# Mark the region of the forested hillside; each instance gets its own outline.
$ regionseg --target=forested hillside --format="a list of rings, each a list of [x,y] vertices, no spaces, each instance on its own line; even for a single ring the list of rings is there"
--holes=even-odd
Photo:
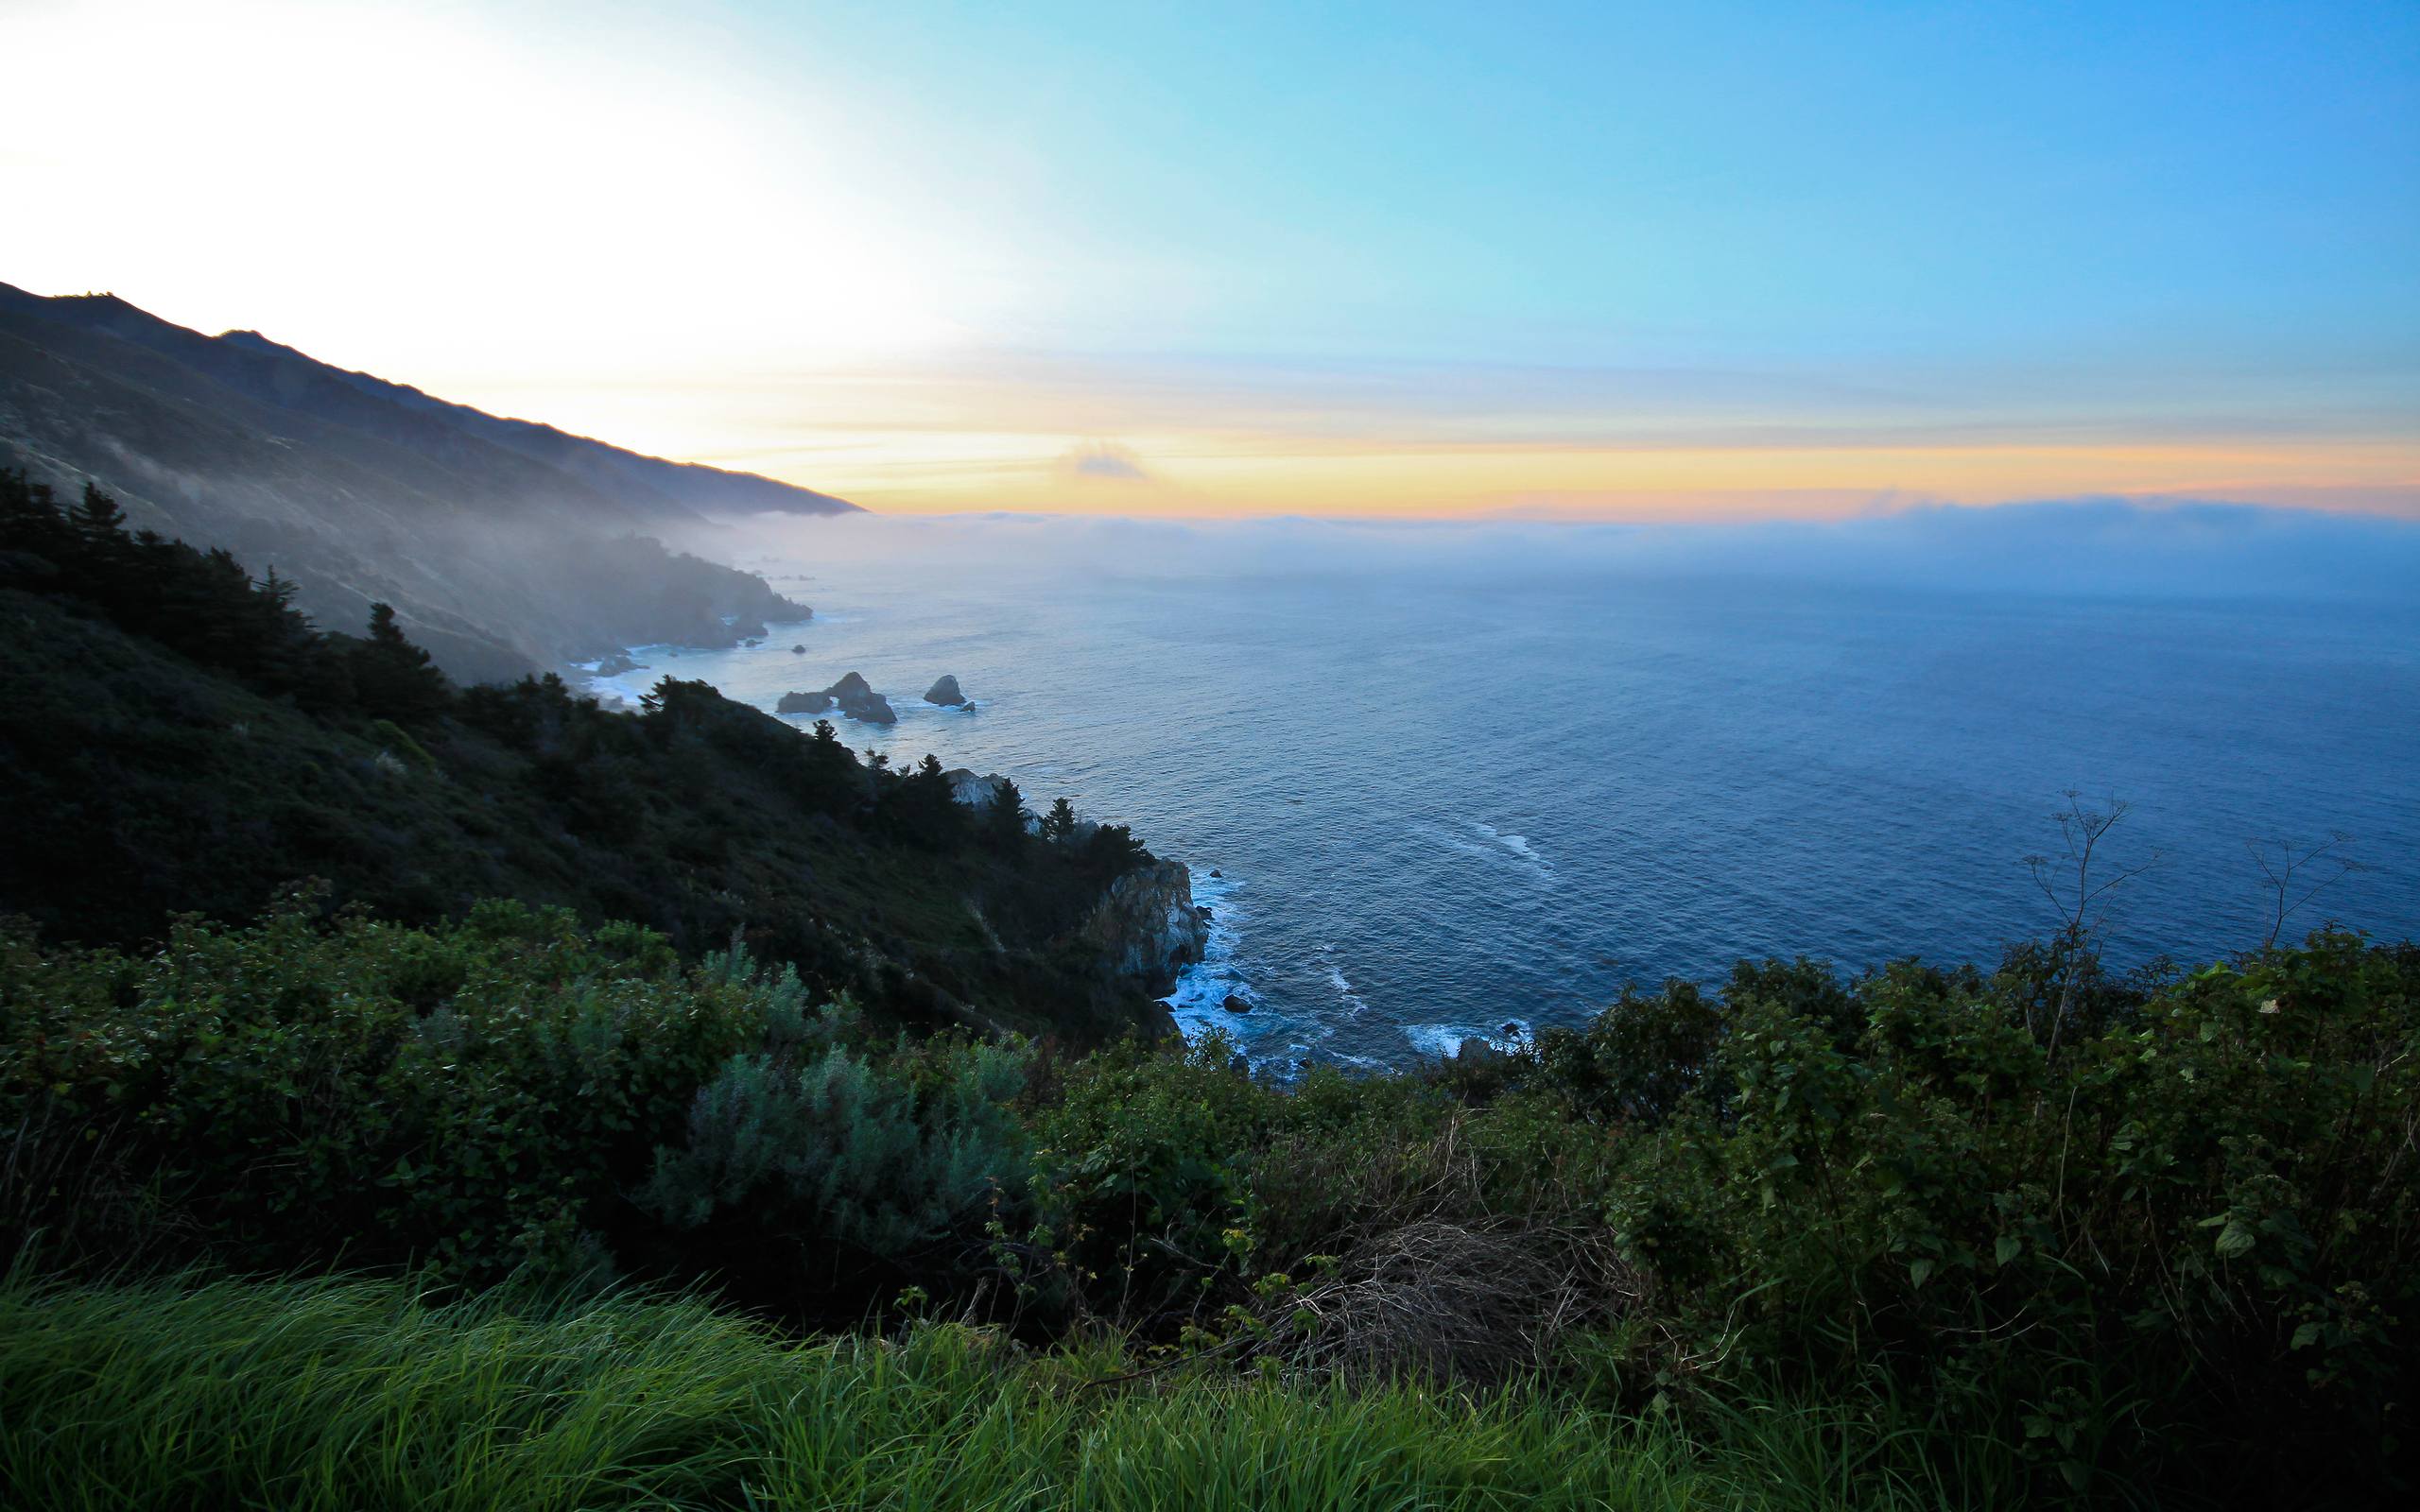
[[[1113,975],[1083,933],[1107,885],[1146,857],[1122,828],[1052,844],[954,804],[937,765],[907,774],[862,763],[823,722],[810,735],[697,684],[666,680],[638,716],[605,712],[551,676],[507,686],[454,687],[382,612],[365,638],[320,633],[291,608],[292,584],[272,575],[257,585],[230,555],[128,535],[108,497],[90,490],[71,512],[21,474],[0,474],[0,760],[10,777],[10,831],[0,851],[0,912],[23,913],[53,938],[116,944],[158,937],[176,913],[247,919],[300,880],[321,879],[330,902],[414,922],[461,917],[480,898],[506,897],[655,927],[690,954],[738,944],[803,970],[821,991],[848,990],[881,1016],[1090,1038],[1166,1022],[1143,981]]]

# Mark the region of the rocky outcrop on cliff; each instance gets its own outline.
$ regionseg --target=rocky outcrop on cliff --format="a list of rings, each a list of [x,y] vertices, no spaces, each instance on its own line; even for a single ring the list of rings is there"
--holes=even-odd
[[[1005,779],[998,774],[977,774],[970,768],[948,769],[943,775],[950,787],[953,799],[959,804],[977,808],[988,808],[995,802],[1000,786]]]
[[[1149,981],[1158,992],[1169,989],[1183,967],[1201,960],[1208,939],[1208,926],[1194,906],[1189,869],[1181,863],[1162,860],[1150,863],[1114,881],[1085,924],[1085,936],[1114,971]]]
[[[853,671],[825,690],[785,693],[776,703],[776,713],[813,714],[835,711],[851,719],[872,724],[895,725],[897,716],[884,696],[873,691],[860,674]]]
[[[949,786],[953,802],[981,811],[988,811],[997,804],[1003,785],[1010,781],[999,774],[977,774],[971,768],[950,768],[942,774]],[[1028,833],[1038,833],[1040,827],[1038,816],[1028,812],[1023,819]]]

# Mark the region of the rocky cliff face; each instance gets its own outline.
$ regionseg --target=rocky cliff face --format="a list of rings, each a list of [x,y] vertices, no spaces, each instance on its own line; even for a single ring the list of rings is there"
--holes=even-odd
[[[1207,943],[1208,926],[1194,905],[1189,868],[1173,861],[1157,861],[1114,881],[1085,926],[1086,936],[1098,947],[1112,970],[1150,982],[1155,991],[1167,991],[1182,967],[1201,960]]]

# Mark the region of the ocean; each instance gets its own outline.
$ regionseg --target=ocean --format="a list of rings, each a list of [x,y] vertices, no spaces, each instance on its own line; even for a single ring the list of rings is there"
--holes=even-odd
[[[736,651],[635,647],[647,669],[598,685],[631,699],[663,675],[702,679],[769,712],[781,695],[861,672],[900,714],[889,730],[838,721],[852,746],[1013,777],[1036,811],[1065,795],[1084,816],[1128,823],[1155,852],[1185,862],[1214,917],[1212,952],[1170,1000],[1187,1032],[1225,1029],[1257,1063],[1281,1073],[1313,1059],[1380,1068],[1587,1018],[1629,982],[1720,978],[1738,957],[1816,955],[1854,971],[1902,956],[1991,965],[2006,943],[2056,925],[2024,859],[2061,846],[2051,816],[2070,790],[2132,805],[2102,852],[2114,868],[2153,864],[2103,902],[2112,957],[2204,963],[2260,942],[2267,899],[2248,841],[2350,838],[2339,852],[2359,862],[2292,919],[2291,934],[2330,919],[2402,938],[2420,921],[2420,594],[2251,593],[2169,576],[2138,592],[2102,573],[2083,593],[2030,588],[2025,570],[1860,573],[1782,548],[1640,553],[1623,538],[1552,526],[1458,533],[1403,527],[1193,527],[988,518],[962,522],[756,524],[716,544],[816,612]],[[924,689],[948,672],[977,704],[971,713],[925,705]]]

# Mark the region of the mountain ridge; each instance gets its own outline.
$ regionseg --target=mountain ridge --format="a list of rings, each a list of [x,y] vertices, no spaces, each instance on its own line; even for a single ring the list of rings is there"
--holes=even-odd
[[[461,681],[493,680],[646,642],[726,644],[764,625],[809,616],[755,576],[672,550],[664,538],[711,550],[720,533],[710,514],[768,507],[828,514],[856,510],[842,500],[763,479],[652,458],[528,421],[508,421],[325,363],[252,333],[212,337],[154,317],[112,294],[45,298],[0,284],[0,458],[69,493],[91,482],[118,497],[136,526],[229,550],[297,581],[302,609],[330,627],[357,631],[373,601],[391,603],[411,632]]]
[[[284,354],[328,369],[341,382],[405,406],[444,415],[491,441],[591,480],[599,460],[581,454],[588,449],[609,454],[632,485],[662,494],[671,506],[700,512],[766,510],[798,514],[862,513],[862,507],[830,494],[752,473],[695,462],[678,462],[620,447],[542,421],[494,414],[364,371],[335,367],[254,330],[236,328],[211,339],[237,347]]]

